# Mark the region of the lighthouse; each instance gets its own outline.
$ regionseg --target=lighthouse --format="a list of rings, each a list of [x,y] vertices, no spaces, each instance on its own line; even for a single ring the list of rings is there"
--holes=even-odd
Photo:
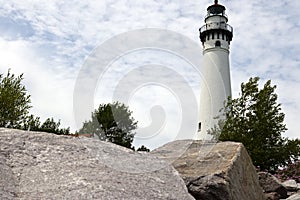
[[[215,0],[214,4],[207,8],[207,14],[205,18],[205,25],[200,28],[200,37],[203,47],[203,62],[201,68],[202,81],[201,82],[200,110],[199,121],[199,139],[208,139],[211,137],[207,135],[207,131],[217,125],[219,120],[224,118],[221,109],[223,108],[226,101],[231,94],[230,68],[229,64],[230,42],[232,41],[233,33],[233,28],[228,23],[228,18],[225,12],[226,8],[218,3],[218,0]]]

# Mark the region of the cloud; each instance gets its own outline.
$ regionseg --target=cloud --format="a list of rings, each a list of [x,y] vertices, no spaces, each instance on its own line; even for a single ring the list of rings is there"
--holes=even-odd
[[[33,108],[31,109],[32,113],[38,115],[43,120],[49,117],[54,117],[57,119],[61,119],[64,124],[72,124],[72,105],[68,102],[72,101],[73,80],[67,78],[68,70],[55,72],[51,70],[51,62],[42,58],[37,57],[37,52],[34,51],[35,47],[28,42],[22,40],[14,41],[8,41],[0,40],[0,51],[2,56],[0,64],[0,73],[6,73],[10,67],[13,74],[20,74],[24,73],[24,84],[30,94]]]
[[[33,112],[42,117],[54,117],[62,120],[64,126],[71,126],[72,130],[77,129],[73,117],[73,91],[77,75],[89,56],[95,48],[107,40],[119,34],[136,29],[147,28],[157,28],[168,29],[180,33],[201,45],[198,30],[203,25],[207,6],[214,2],[210,0],[200,1],[171,1],[167,0],[155,1],[106,0],[102,1],[60,1],[56,0],[50,1],[41,0],[25,1],[12,0],[8,1],[0,0],[1,5],[0,12],[0,72],[5,73],[8,68],[12,68],[12,72],[17,74],[24,73],[26,86],[32,96]],[[300,87],[300,62],[299,58],[300,48],[299,32],[300,28],[299,14],[300,2],[289,0],[282,1],[278,0],[270,2],[259,0],[251,1],[241,0],[219,1],[226,6],[230,25],[234,26],[234,36],[231,46],[231,52],[230,57],[233,95],[238,96],[240,83],[247,81],[250,76],[261,76],[263,81],[270,79],[279,86],[277,92],[281,103],[286,114],[286,122],[289,129],[286,135],[292,137],[298,137],[297,114],[300,110],[299,106],[300,98],[297,92]],[[108,90],[113,90],[118,81],[128,73],[133,66],[138,65],[143,60],[154,61],[158,64],[173,66],[181,75],[187,79],[195,94],[200,94],[200,78],[188,67],[182,67],[180,61],[167,62],[167,59],[173,60],[164,53],[146,53],[141,51],[140,54],[130,55],[116,61],[106,76],[98,83],[110,86]],[[147,102],[143,95],[149,95],[144,91],[136,96],[141,101],[131,106],[138,119],[144,114],[141,110],[143,102]],[[110,100],[109,94],[100,98],[98,93],[95,93],[95,102],[106,101]],[[163,93],[160,100],[165,103],[169,97]],[[162,136],[160,141],[170,141],[168,137]],[[143,118],[143,125],[150,122]],[[159,94],[163,91],[151,88]],[[201,61],[201,51],[199,51],[199,61]],[[155,60],[157,56],[162,56],[160,60]],[[154,148],[156,142],[149,144]],[[149,111],[145,110],[146,115],[149,115]],[[138,38],[142,40],[148,38]],[[112,84],[108,84],[110,80]]]

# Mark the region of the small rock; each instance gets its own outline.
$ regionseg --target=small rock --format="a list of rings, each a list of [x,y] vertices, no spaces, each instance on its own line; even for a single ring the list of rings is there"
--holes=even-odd
[[[272,192],[270,193],[266,193],[265,195],[265,199],[268,200],[280,200],[280,195],[276,192]]]
[[[261,186],[265,192],[266,193],[270,193],[275,192],[279,194],[281,199],[284,199],[288,197],[287,192],[287,190],[281,183],[278,179],[269,173],[265,172],[258,172],[259,180]]]
[[[290,191],[297,191],[298,190],[297,186],[297,182],[296,181],[291,179],[292,180],[288,180],[282,183],[283,186],[286,187],[287,190]]]
[[[300,200],[300,193],[297,193],[293,195],[286,199],[287,200]]]
[[[288,197],[289,197],[297,193],[298,192],[289,192],[287,193]]]

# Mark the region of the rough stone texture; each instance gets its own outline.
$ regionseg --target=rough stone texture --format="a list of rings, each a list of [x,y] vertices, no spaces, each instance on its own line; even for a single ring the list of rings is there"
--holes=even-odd
[[[59,136],[52,134],[32,132],[28,132],[8,129],[0,129],[0,199],[16,199],[20,200],[35,199],[105,199],[103,200],[116,199],[159,199],[164,200],[168,199],[189,200],[195,199],[188,192],[183,181],[176,170],[165,162],[158,159],[150,154],[138,153],[110,143],[102,142],[98,140],[90,138],[78,138],[66,136]]]
[[[230,142],[219,143],[218,144],[200,141],[184,140],[169,143],[151,152],[151,153],[172,163],[186,183],[189,191],[196,199],[207,200],[263,200],[264,198],[263,192],[259,184],[256,171],[246,150],[242,144]]]
[[[1,151],[0,152],[0,199],[12,199],[15,197],[17,197],[17,189],[16,191],[17,186],[16,181],[11,168],[7,165]],[[1,145],[0,147],[1,149]]]
[[[296,181],[294,180],[288,180],[282,183],[282,185],[289,191],[293,191],[291,192],[296,191],[298,190],[298,186]]]
[[[286,199],[287,200],[300,200],[300,193],[297,193],[293,195]]]
[[[280,200],[280,195],[279,194],[275,192],[270,192],[272,193],[265,193],[265,199],[268,200]]]
[[[266,172],[260,172],[258,173],[259,179],[260,184],[263,189],[265,193],[273,193],[275,192],[279,194],[279,199],[283,199],[288,197],[287,192],[287,190],[276,177]]]

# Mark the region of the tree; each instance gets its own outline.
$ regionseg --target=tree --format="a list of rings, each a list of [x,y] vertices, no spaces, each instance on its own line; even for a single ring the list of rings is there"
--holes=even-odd
[[[34,115],[31,115],[27,117],[21,129],[31,131],[38,131],[52,133],[60,135],[69,135],[70,133],[70,128],[60,128],[60,120],[57,122],[55,122],[53,118],[47,118],[44,123],[41,123],[39,117],[35,117]]]
[[[115,102],[111,104],[100,104],[98,108],[92,114],[92,119],[83,123],[83,127],[79,130],[79,134],[87,133],[91,133],[99,137],[100,140],[107,141],[129,148],[133,148],[132,144],[135,133],[133,132],[137,127],[137,123],[132,116],[132,113],[127,106],[119,102]]]
[[[53,118],[47,118],[43,124],[39,127],[37,131],[41,131],[44,132],[52,133],[60,135],[66,135],[70,134],[70,129],[68,128],[60,128],[60,120],[57,122],[55,122]]]
[[[259,167],[262,170],[267,170],[273,173],[280,166],[285,166],[300,156],[300,140],[289,140],[280,135],[287,130],[286,126],[284,123],[284,113],[281,112],[281,105],[277,103],[277,95],[275,92],[276,86],[272,86],[270,80],[266,82],[262,89],[258,88],[259,77],[254,78],[250,78],[248,83],[241,83],[241,93],[239,98],[233,99],[229,98],[224,108],[225,120],[221,123],[223,127],[219,129],[213,129],[209,133],[216,136],[219,132],[216,130],[222,130],[218,140],[222,141],[233,141],[243,143],[250,155],[255,166]]]
[[[40,119],[39,117],[35,117],[34,115],[29,115],[31,116],[27,116],[24,120],[23,125],[21,129],[31,131],[39,131],[40,129],[41,124]]]
[[[141,151],[150,152],[150,149],[149,149],[143,145],[137,149],[137,151]]]
[[[23,74],[16,76],[8,70],[7,74],[4,78],[3,74],[0,74],[0,127],[11,128],[20,128],[22,125],[22,123],[25,119],[27,117],[28,111],[31,108],[30,103],[30,95],[27,95],[27,91],[24,85],[21,83],[23,79]]]
[[[216,125],[214,125],[214,127],[207,131],[207,134],[212,135],[212,140],[214,141],[218,141],[221,134],[224,126],[225,124],[225,120],[221,119],[219,119],[218,122],[218,124]],[[216,119],[220,118],[221,117],[216,117]]]
[[[40,131],[49,132],[57,134],[70,134],[70,128],[59,128],[61,121],[55,122],[53,118],[49,118],[41,125],[40,118],[33,115],[29,115],[30,103],[30,95],[27,95],[27,91],[24,85],[21,83],[23,79],[23,74],[16,76],[8,70],[7,74],[4,78],[3,74],[0,74],[0,127],[11,128],[24,129],[22,130]]]

